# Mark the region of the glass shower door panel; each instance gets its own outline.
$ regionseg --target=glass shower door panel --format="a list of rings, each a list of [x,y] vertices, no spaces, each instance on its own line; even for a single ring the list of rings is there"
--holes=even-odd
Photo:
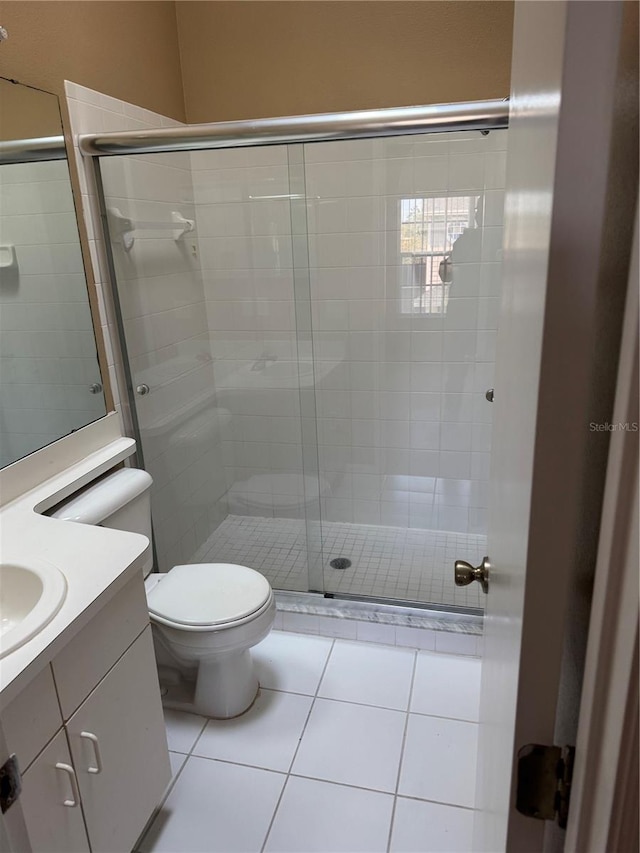
[[[324,486],[321,493],[324,588],[330,593],[412,601],[440,606],[482,607],[481,595],[474,589],[453,586],[453,562],[461,552],[484,556],[491,431],[491,407],[484,394],[492,384],[499,296],[506,131],[493,131],[488,136],[474,131],[304,145],[318,428],[319,480]]]
[[[102,159],[101,166],[122,317],[134,402],[145,465],[154,478],[152,501],[157,554],[161,571],[180,562],[237,562],[261,570],[275,588],[308,589],[298,367],[294,312],[289,180],[286,147],[271,147]]]

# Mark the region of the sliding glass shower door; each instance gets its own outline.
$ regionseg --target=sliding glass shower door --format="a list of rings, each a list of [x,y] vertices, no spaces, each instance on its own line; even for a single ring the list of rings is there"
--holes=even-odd
[[[158,566],[165,571],[178,563],[211,561],[245,564],[262,571],[276,589],[309,590],[306,516],[319,520],[318,478],[311,469],[314,451],[308,431],[306,470],[303,466],[301,392],[314,393],[314,379],[309,329],[303,342],[297,340],[288,154],[285,146],[109,158],[100,163],[133,409],[144,465],[153,476],[152,507]]]
[[[452,566],[460,552],[482,559],[485,552],[492,411],[485,392],[492,387],[499,297],[507,130],[483,134],[478,131],[304,144],[320,480],[322,517],[323,589],[331,593],[426,602],[445,606],[482,607],[482,595],[477,585],[460,589],[454,586]]]
[[[459,554],[484,557],[491,434],[491,405],[485,394],[492,385],[499,297],[506,131],[470,131],[335,142],[321,142],[102,158],[101,171],[132,410],[145,466],[154,477],[153,514],[159,569],[196,561],[244,563],[263,572],[275,588],[464,608],[482,607],[480,590],[454,587],[451,567]]]

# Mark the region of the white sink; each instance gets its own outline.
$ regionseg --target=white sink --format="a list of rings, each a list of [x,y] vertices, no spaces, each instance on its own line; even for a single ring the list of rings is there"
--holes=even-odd
[[[29,565],[13,562],[0,564],[0,659],[15,650],[32,638],[49,623],[59,610],[65,598],[67,587],[64,575],[53,565],[41,560],[29,561]]]

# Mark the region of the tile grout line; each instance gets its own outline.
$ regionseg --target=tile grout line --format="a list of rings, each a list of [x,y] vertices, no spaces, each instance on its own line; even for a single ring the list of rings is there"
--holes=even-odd
[[[151,830],[161,810],[175,786],[193,752],[196,745],[208,723],[208,718],[204,718],[204,722],[200,731],[196,737],[189,752],[185,754],[174,750],[169,750],[170,753],[173,752],[180,755],[184,755],[184,760],[177,774],[172,778],[162,799],[143,833],[140,838],[142,844],[146,837]]]
[[[396,799],[394,792],[377,788],[370,788],[359,785],[332,780],[328,780],[320,777],[310,776],[297,773],[287,774],[293,778],[304,779],[320,782],[330,785],[334,785],[354,790],[361,791],[388,796]],[[398,796],[404,799],[409,799],[418,802],[426,802],[458,809],[474,812],[475,806],[466,806],[443,801],[417,797],[414,795],[403,794]],[[276,773],[281,771],[267,771]]]
[[[174,788],[186,765],[191,753],[184,754],[176,751],[168,750],[169,753],[174,752],[174,754],[184,755],[184,759],[176,775],[172,777],[163,797],[162,798],[145,828],[139,839],[141,845],[151,830],[159,814]],[[206,718],[205,722],[200,733],[192,745],[192,749],[206,727]],[[137,846],[135,850],[140,849]]]
[[[394,793],[394,797],[387,844],[387,851],[390,850],[395,818],[399,785],[402,770],[410,712],[416,674],[418,657],[418,653],[416,650],[414,657],[410,687],[405,718],[405,723],[403,732],[402,745]]]
[[[334,638],[332,642],[314,694],[297,744],[287,772],[285,781],[269,824],[261,849],[261,853],[264,853],[267,842],[281,802],[288,784],[293,766],[296,758],[318,695],[319,690],[334,649],[336,640]]]
[[[257,765],[238,762],[227,759],[196,755],[190,756],[180,753],[186,758],[178,775],[182,772],[188,757],[196,758],[202,761],[206,761],[243,768],[247,768],[277,775],[320,782],[350,789],[395,797],[395,792],[378,788],[370,788],[366,786],[332,780],[300,773],[285,771]],[[409,799],[419,802],[426,802],[474,812],[476,807],[452,803],[446,801],[420,797],[410,794],[401,794],[402,799]]]
[[[294,691],[286,691],[273,688],[262,688],[264,692],[281,693],[309,698],[318,698],[324,701],[350,705],[355,705],[359,707],[377,708],[377,709],[400,713],[402,714],[406,713],[405,709],[349,699],[341,699],[336,697],[332,697],[301,693]],[[476,724],[479,721],[469,719],[417,711],[410,711],[414,715],[465,723]]]
[[[196,737],[187,755],[187,759],[193,756],[193,752],[201,737],[207,727],[209,722],[211,718],[203,717],[204,721],[200,731]]]
[[[172,777],[163,797],[154,810],[150,818],[139,837],[133,849],[135,853],[141,849],[147,836],[154,825],[158,816],[175,785],[186,763],[187,755],[185,759],[175,777]]]

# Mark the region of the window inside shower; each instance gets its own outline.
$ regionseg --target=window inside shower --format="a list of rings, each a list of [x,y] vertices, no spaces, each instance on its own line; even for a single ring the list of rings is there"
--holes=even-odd
[[[467,229],[476,227],[474,213],[480,197],[460,196],[434,196],[436,197],[405,198],[400,201],[400,237],[403,280],[401,302],[402,313],[443,314],[447,309],[451,277],[450,266],[453,247]]]
[[[482,608],[481,589],[454,586],[452,566],[461,553],[480,562],[485,553],[492,413],[484,392],[492,386],[498,313],[507,130],[479,131],[101,158],[100,167],[136,427],[144,464],[154,478],[152,504],[158,568],[199,561],[241,563],[262,571],[276,589],[398,601],[447,608]]]

